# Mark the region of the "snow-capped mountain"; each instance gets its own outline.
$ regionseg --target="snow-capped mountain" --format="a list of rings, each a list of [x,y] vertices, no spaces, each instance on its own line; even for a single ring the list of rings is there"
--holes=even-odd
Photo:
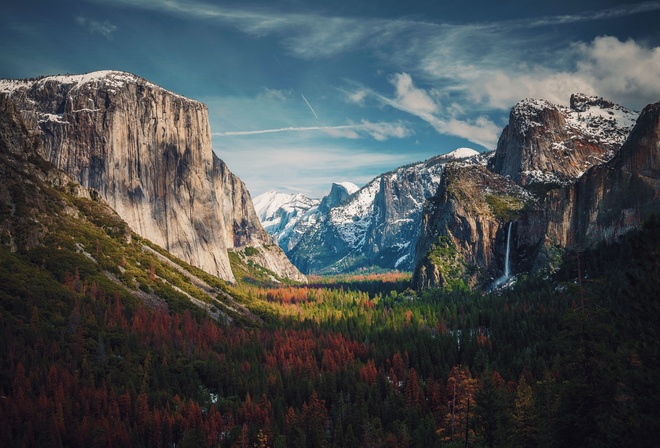
[[[462,160],[471,163],[486,164],[485,158],[478,152],[468,148],[460,148],[450,153],[435,157],[426,161],[402,167],[377,177],[360,189],[349,183],[334,184],[329,195],[325,197],[317,207],[312,207],[284,226],[279,222],[280,233],[269,230],[295,265],[304,272],[322,273],[345,272],[364,267],[378,267],[389,269],[411,270],[413,266],[414,250],[420,227],[420,221],[425,200],[434,194],[440,182],[446,163]],[[265,208],[266,198],[256,197],[255,203],[259,216]],[[272,217],[278,214],[272,211]],[[268,230],[268,225],[262,220]]]
[[[286,251],[291,250],[311,226],[315,225],[321,215],[325,214],[333,207],[338,205],[360,188],[351,182],[339,182],[332,185],[330,193],[321,199],[312,199],[300,194],[289,194],[269,191],[256,197],[254,203],[257,214],[267,232],[272,236],[276,243]]]
[[[509,122],[501,136],[495,153],[488,162],[488,169],[456,163],[446,169],[438,193],[428,201],[418,242],[413,282],[418,287],[443,287],[461,282],[470,286],[490,287],[507,270],[510,274],[551,269],[562,251],[587,248],[603,241],[612,241],[638,226],[660,210],[660,152],[657,147],[660,136],[660,103],[650,104],[639,115],[601,98],[577,94],[571,96],[569,108],[552,104],[543,100],[523,100],[512,108]]]
[[[573,94],[570,99],[570,107],[556,105],[544,100],[534,99],[526,99],[516,104],[511,110],[509,123],[502,132],[495,155],[490,162],[489,167],[493,172],[504,175],[523,185],[538,183],[568,184],[573,182],[594,165],[599,165],[612,159],[631,131],[639,114],[599,97],[589,96],[582,94]]]
[[[282,236],[284,231],[289,228],[297,222],[299,218],[312,208],[316,209],[320,203],[320,200],[309,198],[301,194],[292,194],[282,193],[272,190],[255,197],[253,201],[257,215],[267,232],[277,240]]]

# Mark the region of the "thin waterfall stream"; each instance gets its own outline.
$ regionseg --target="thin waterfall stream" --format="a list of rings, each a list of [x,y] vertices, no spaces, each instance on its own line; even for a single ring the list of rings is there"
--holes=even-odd
[[[504,273],[501,277],[497,278],[490,289],[495,289],[505,283],[511,278],[510,265],[510,253],[511,235],[511,231],[513,222],[510,222],[508,227],[507,236],[507,240],[504,264]]]

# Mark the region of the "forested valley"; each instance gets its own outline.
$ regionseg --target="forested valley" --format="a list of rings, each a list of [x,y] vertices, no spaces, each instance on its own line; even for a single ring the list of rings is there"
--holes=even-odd
[[[137,299],[133,293],[103,279],[82,253],[72,255],[64,264],[36,249],[17,254],[0,245],[0,437],[3,446],[158,447],[481,447],[654,446],[660,438],[660,303],[658,299],[660,222],[655,218],[616,243],[577,253],[567,253],[558,272],[519,277],[514,287],[489,295],[460,288],[417,292],[409,289],[409,274],[397,273],[311,278],[309,285],[281,285],[244,281],[229,289],[257,318],[220,321],[189,302],[166,299],[167,307]],[[140,277],[143,290],[158,290],[163,271],[153,261]]]

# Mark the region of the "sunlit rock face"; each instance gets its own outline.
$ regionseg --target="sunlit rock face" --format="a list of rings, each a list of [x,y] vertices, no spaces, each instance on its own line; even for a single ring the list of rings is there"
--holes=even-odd
[[[305,279],[288,261],[282,251],[273,244],[258,220],[248,192],[241,180],[230,172],[226,165],[213,153],[207,107],[203,104],[170,92],[131,74],[113,71],[105,71],[81,75],[56,76],[24,81],[0,81],[0,90],[17,104],[23,116],[42,132],[44,157],[86,187],[95,189],[135,232],[151,240],[182,259],[226,280],[233,281],[234,277],[229,264],[228,249],[252,246],[269,255],[263,257],[264,266],[279,275],[300,280]]]
[[[524,100],[512,108],[509,123],[502,133],[494,156],[489,159],[486,170],[455,164],[446,166],[444,179],[436,195],[429,199],[424,215],[415,258],[414,283],[418,288],[444,286],[458,279],[471,286],[485,286],[495,277],[502,275],[507,243],[506,222],[513,222],[511,236],[511,266],[514,273],[535,271],[550,268],[562,250],[589,247],[603,241],[611,241],[637,227],[653,213],[660,213],[660,129],[660,103],[650,104],[638,115],[601,98],[572,95],[570,109],[540,100]]]
[[[520,185],[527,185],[537,183],[553,183],[565,185],[574,181],[591,167],[609,161],[617,152],[631,131],[638,114],[598,97],[576,94],[571,96],[570,107],[556,105],[544,100],[525,99],[512,108],[508,125],[504,129],[498,143],[496,152],[488,167],[494,172],[508,177]]]
[[[492,173],[483,166],[460,163],[454,163],[447,166],[437,194],[428,201],[424,211],[420,235],[415,254],[416,262],[413,277],[413,285],[418,288],[441,287],[451,286],[453,282],[459,281],[470,287],[486,287],[504,272],[508,231],[509,224],[516,220],[527,205],[535,200],[533,195],[504,176]],[[512,244],[513,257],[518,257],[518,249]]]

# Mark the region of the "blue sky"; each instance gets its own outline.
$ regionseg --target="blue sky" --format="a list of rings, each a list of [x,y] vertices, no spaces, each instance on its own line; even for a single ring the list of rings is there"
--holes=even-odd
[[[660,1],[560,0],[551,1],[389,0],[283,1],[125,0],[4,0],[0,6],[0,79],[112,69],[134,73],[175,92],[208,104],[215,152],[245,181],[253,197],[270,189],[322,197],[334,181],[351,181],[361,186],[380,173],[465,146],[480,150],[493,149],[512,105],[528,96],[566,104],[573,92],[599,95],[636,110],[660,99]]]

